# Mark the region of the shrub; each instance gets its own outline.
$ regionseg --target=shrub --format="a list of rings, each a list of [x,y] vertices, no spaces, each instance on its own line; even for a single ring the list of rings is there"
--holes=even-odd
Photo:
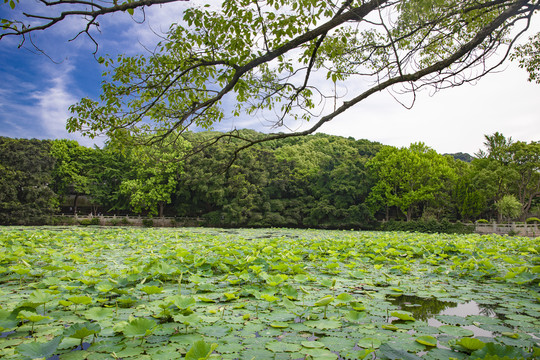
[[[100,225],[100,219],[96,217],[89,219],[85,219],[79,220],[79,224],[83,226],[96,225]]]
[[[435,233],[466,234],[474,232],[474,226],[469,226],[458,222],[456,223],[452,223],[447,220],[438,221],[434,220],[425,221],[419,220],[421,221],[411,221],[407,222],[399,221],[390,221],[382,224],[381,230],[386,231],[408,231],[412,232]]]
[[[508,236],[518,236],[519,234],[519,232],[515,230],[511,230],[508,232]]]
[[[143,219],[142,221],[142,225],[145,227],[153,227],[154,225],[153,219]]]
[[[482,224],[488,224],[489,222],[488,220],[484,219],[480,219],[476,221],[477,223]]]
[[[127,216],[125,219],[124,217],[121,221],[122,224],[125,225],[129,225],[132,223],[128,220]]]
[[[121,224],[122,222],[121,220],[117,219],[112,219],[109,221],[109,225],[113,226],[117,226]]]
[[[534,223],[538,224],[540,223],[540,219],[536,217],[529,217],[531,218],[527,218],[526,221],[527,224],[534,224]]]

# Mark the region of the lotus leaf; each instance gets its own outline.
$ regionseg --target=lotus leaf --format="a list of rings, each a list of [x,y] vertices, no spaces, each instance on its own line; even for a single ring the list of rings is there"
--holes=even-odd
[[[125,336],[130,337],[136,337],[143,336],[141,337],[147,336],[153,332],[157,325],[155,321],[150,319],[142,318],[136,318],[123,327],[123,332]]]
[[[433,347],[437,346],[437,339],[434,337],[429,335],[426,335],[418,337],[415,340],[420,344],[428,346]]]
[[[282,341],[274,341],[270,342],[265,345],[266,349],[267,349],[273,352],[295,352],[300,351],[302,347],[299,344],[289,343]]]
[[[208,344],[203,340],[197,340],[192,346],[186,354],[185,359],[188,360],[205,360],[209,358],[212,353],[218,346],[216,343]]]
[[[467,338],[462,338],[456,341],[456,344],[470,351],[473,351],[478,350],[484,347],[485,343],[477,339],[473,338],[469,338],[465,337]]]
[[[322,306],[326,306],[331,303],[334,299],[334,297],[328,295],[320,299],[314,303],[314,306],[318,307]]]
[[[302,340],[301,345],[307,348],[324,348],[325,346],[325,344],[318,341],[303,341]]]
[[[304,325],[314,328],[321,329],[321,330],[330,329],[336,329],[340,327],[341,327],[341,322],[337,320],[309,320],[304,322]]]
[[[415,319],[410,312],[404,311],[393,311],[389,314],[392,316],[396,317],[401,320],[408,321],[415,321]]]
[[[62,340],[62,336],[58,336],[48,342],[44,343],[37,342],[33,342],[22,344],[16,347],[16,351],[26,357],[31,359],[42,358],[47,358],[55,353],[59,345]]]
[[[446,334],[458,337],[465,337],[474,336],[474,332],[471,330],[464,328],[456,326],[448,325],[443,325],[438,328],[441,332],[447,333]]]

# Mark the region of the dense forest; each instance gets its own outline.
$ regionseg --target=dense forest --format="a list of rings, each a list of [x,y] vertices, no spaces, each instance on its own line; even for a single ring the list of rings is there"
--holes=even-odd
[[[321,134],[264,142],[235,153],[239,140],[229,138],[209,146],[200,146],[217,135],[211,132],[186,133],[165,143],[135,147],[112,142],[101,148],[86,148],[71,140],[31,140],[0,137],[0,224],[38,224],[50,222],[50,215],[63,213],[195,217],[201,217],[208,226],[361,228],[366,229],[378,228],[380,220],[471,221],[480,219],[497,220],[522,220],[539,214],[540,178],[540,142],[515,142],[501,134],[486,135],[485,147],[473,158],[465,154],[443,155],[419,142],[400,149],[368,141]],[[255,138],[261,134],[244,129],[241,135]]]

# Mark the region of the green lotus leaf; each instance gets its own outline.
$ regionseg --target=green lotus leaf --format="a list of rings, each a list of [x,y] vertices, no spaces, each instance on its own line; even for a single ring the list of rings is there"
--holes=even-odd
[[[502,332],[501,335],[514,339],[518,339],[520,337],[519,334],[511,332]]]
[[[338,300],[346,303],[350,302],[355,299],[354,298],[353,296],[347,293],[341,293],[335,298]]]
[[[196,304],[196,300],[192,297],[184,296],[180,295],[176,295],[169,298],[167,299],[174,303],[174,305],[178,307],[179,309],[184,310],[188,309],[192,306]]]
[[[95,289],[99,291],[104,293],[111,292],[114,288],[114,286],[109,282],[101,282],[95,286]]]
[[[379,350],[385,357],[389,359],[410,360],[420,360],[421,358],[404,350],[396,348],[388,344],[383,344],[379,349]]]
[[[295,288],[290,285],[285,285],[287,286],[283,286],[281,290],[284,295],[290,299],[298,299],[298,292]]]
[[[359,340],[358,341],[357,345],[363,348],[368,349],[375,349],[379,348],[382,344],[381,340],[380,340],[376,338],[366,337]]]
[[[311,358],[319,360],[334,360],[338,359],[338,355],[337,355],[330,351],[326,349],[322,349],[317,348],[313,349],[302,349],[300,352],[304,354],[309,355]]]
[[[271,327],[276,328],[285,328],[289,327],[290,324],[286,322],[280,321],[275,321],[270,324]]]
[[[334,281],[330,279],[323,279],[318,282],[323,286],[331,288],[334,284]]]
[[[223,294],[225,297],[225,301],[232,301],[238,299],[238,297],[236,293],[225,293]]]
[[[58,336],[48,342],[44,343],[36,342],[32,342],[19,345],[15,348],[16,352],[28,358],[32,359],[43,358],[47,358],[54,354],[63,338],[62,336]]]
[[[324,348],[325,346],[325,344],[318,341],[302,341],[301,344],[303,347],[310,348]]]
[[[203,302],[208,303],[214,303],[217,301],[213,299],[208,297],[202,296],[198,296],[198,299]]]
[[[366,309],[362,302],[352,301],[351,300],[350,305],[353,309],[354,310],[358,311],[362,311]]]
[[[309,327],[315,328],[323,330],[328,329],[336,329],[341,327],[341,322],[337,320],[331,320],[327,319],[325,320],[309,320],[304,322],[303,324]]]
[[[91,303],[92,302],[92,298],[88,296],[82,295],[84,296],[75,296],[68,298],[69,301],[75,304],[82,305],[86,305]]]
[[[47,316],[40,315],[34,312],[23,310],[18,313],[17,318],[30,321],[31,322],[38,322],[43,320],[50,319],[50,318],[51,317]]]
[[[327,295],[315,302],[313,306],[317,307],[326,306],[332,302],[333,300],[334,302],[334,297]]]
[[[192,325],[201,321],[201,318],[196,314],[184,315],[178,314],[173,317],[173,318],[176,322],[181,323],[185,325]]]
[[[136,318],[128,323],[128,324],[124,326],[122,331],[126,337],[131,337],[146,336],[152,333],[155,329],[157,325],[155,321],[150,319],[144,318]]]
[[[401,320],[408,321],[413,321],[417,320],[412,316],[412,313],[405,311],[392,311],[390,314],[391,316],[396,317]]]
[[[266,349],[267,349],[273,352],[296,352],[302,349],[301,345],[292,343],[288,343],[283,341],[273,341],[271,342],[270,342],[265,345]]]
[[[488,343],[480,349],[475,351],[471,354],[470,359],[484,359],[490,357],[500,359],[506,357],[510,359],[524,359],[525,355],[524,351],[518,348],[511,346],[505,346],[494,343]]]
[[[272,295],[266,294],[262,294],[260,297],[260,298],[269,302],[274,302],[278,300],[279,300],[279,298]]]
[[[349,275],[354,278],[357,279],[361,279],[365,277],[366,273],[362,271],[352,271],[354,272],[349,272]]]
[[[204,283],[202,283],[198,285],[198,290],[202,292],[211,292],[215,290],[216,288],[216,286],[212,284]]]
[[[219,346],[215,343],[209,344],[202,340],[197,340],[191,347],[185,356],[185,360],[207,360],[215,349]]]
[[[114,311],[112,308],[94,307],[93,307],[83,313],[86,319],[99,321],[111,317]]]
[[[284,278],[285,274],[284,276],[278,275],[271,275],[273,276],[268,276],[266,279],[267,284],[271,286],[276,286],[282,283],[286,278],[286,277]]]
[[[40,290],[36,290],[29,296],[28,300],[33,303],[40,304],[45,304],[54,299],[54,297],[49,293]]]
[[[398,330],[399,328],[396,326],[392,324],[385,324],[381,326],[383,330],[384,329],[394,331]]]
[[[470,338],[466,337],[460,339],[456,341],[456,344],[461,346],[466,349],[472,351],[478,350],[484,347],[485,345],[486,344],[482,341],[474,338]]]
[[[141,288],[141,292],[142,291],[149,295],[157,294],[162,293],[164,289],[160,287],[152,285],[153,286],[146,286]]]
[[[461,337],[467,337],[474,336],[474,332],[471,330],[456,326],[450,325],[442,325],[438,327],[440,331],[452,336]]]
[[[101,330],[101,326],[97,323],[92,323],[86,322],[88,323],[78,323],[74,324],[68,328],[64,332],[64,336],[77,339],[83,339],[91,335],[98,334]]]
[[[353,310],[350,310],[345,316],[346,319],[350,321],[355,322],[359,321],[367,316],[365,313],[366,312],[361,312]]]
[[[425,335],[416,338],[415,341],[423,345],[433,347],[437,346],[437,339],[434,337],[429,335]]]

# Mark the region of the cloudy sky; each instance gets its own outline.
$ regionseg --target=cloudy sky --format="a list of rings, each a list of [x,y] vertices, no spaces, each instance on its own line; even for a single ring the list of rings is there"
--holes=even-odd
[[[406,109],[385,92],[373,96],[322,127],[321,131],[330,134],[371,140],[394,146],[407,146],[411,143],[420,141],[442,153],[467,152],[472,154],[481,149],[485,134],[491,134],[497,131],[516,140],[529,141],[540,141],[540,85],[527,83],[527,74],[513,63],[508,63],[500,72],[487,75],[475,85],[470,84],[436,93],[421,92],[411,110]],[[19,39],[7,38],[0,41],[0,76],[2,80],[0,90],[0,136],[47,139],[60,138],[72,138],[87,146],[96,142],[65,131],[65,121],[70,116],[69,107],[83,97],[98,98],[102,69],[92,55],[93,44],[83,36],[68,42],[81,28],[81,22],[71,20],[35,36],[35,41],[49,57],[40,54],[27,42],[19,49]],[[147,14],[147,21],[143,24],[136,24],[128,14],[116,14],[100,20],[102,32],[95,36],[100,45],[99,54],[137,54],[152,46],[159,40],[155,34],[165,31],[171,23],[177,20],[186,2],[153,8]],[[270,131],[259,119],[239,118],[220,124],[216,129],[223,130],[246,127]],[[540,30],[540,15],[535,20],[531,34]],[[6,11],[6,4],[0,6],[0,11]]]

